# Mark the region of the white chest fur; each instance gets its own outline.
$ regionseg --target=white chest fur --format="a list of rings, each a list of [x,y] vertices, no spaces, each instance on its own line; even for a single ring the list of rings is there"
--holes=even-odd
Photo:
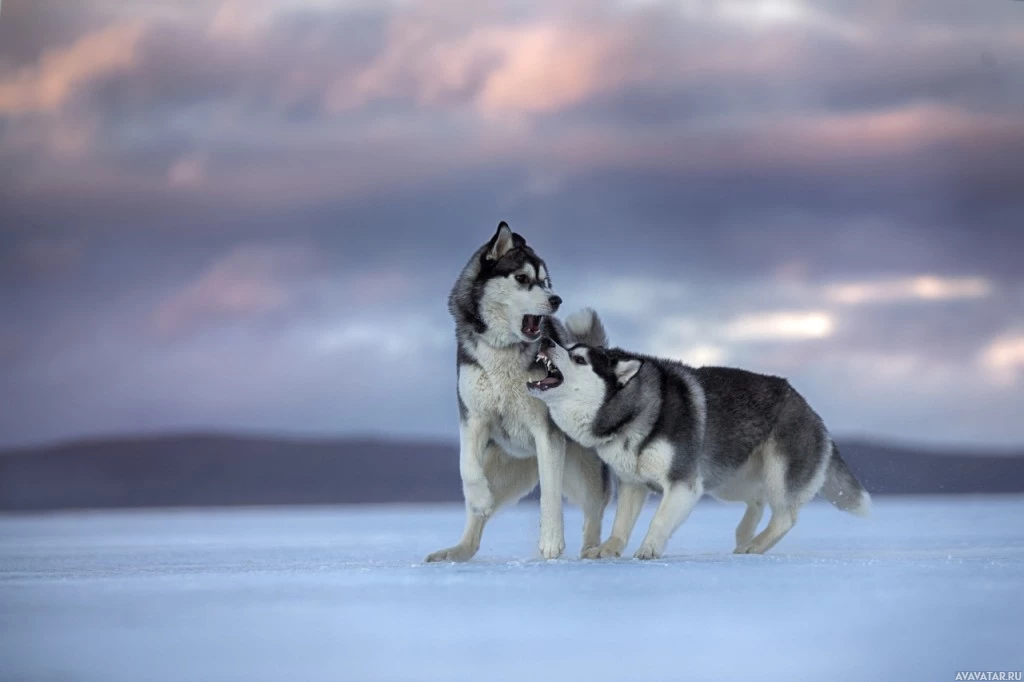
[[[587,382],[579,382],[575,387],[551,396],[549,404],[554,421],[572,438],[586,447],[595,448],[599,456],[616,474],[621,480],[634,483],[665,485],[674,455],[674,447],[663,439],[656,439],[640,450],[650,428],[649,419],[637,419],[612,437],[603,439],[595,437],[592,430],[602,398],[603,385],[593,385]]]
[[[466,364],[461,367],[458,386],[459,394],[472,418],[485,420],[490,428],[491,438],[502,446],[510,455],[518,457],[532,457],[536,455],[534,434],[548,427],[547,405],[529,394],[526,387],[529,377],[519,347],[496,348],[480,343],[472,354],[479,365]]]
[[[600,458],[607,463],[621,480],[636,483],[655,483],[663,487],[665,486],[674,455],[674,448],[665,440],[657,439],[647,445],[641,452],[638,448],[643,439],[641,434],[623,433],[596,448]]]

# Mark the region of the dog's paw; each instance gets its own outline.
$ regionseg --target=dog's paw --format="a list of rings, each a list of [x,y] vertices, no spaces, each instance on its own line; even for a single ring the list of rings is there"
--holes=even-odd
[[[440,550],[430,554],[425,558],[425,563],[446,562],[461,562],[468,561],[475,553],[471,548],[461,545],[457,545],[452,547]]]
[[[742,546],[737,546],[733,553],[736,554],[763,554],[767,551],[752,541],[749,543]]]
[[[584,553],[584,558],[592,559],[603,558],[615,558],[620,557],[624,548],[624,543],[620,540],[616,538],[610,538],[599,546],[591,548]]]
[[[617,538],[610,538],[599,547],[599,558],[615,558],[620,557],[625,547],[625,543]]]
[[[464,484],[463,488],[464,496],[467,506],[472,514],[479,517],[488,518],[494,513],[494,499],[485,480],[478,483]]]
[[[634,555],[634,558],[641,560],[649,560],[658,559],[661,555],[658,549],[645,543],[638,549]]]
[[[542,535],[539,547],[542,558],[550,560],[559,558],[563,552],[565,547],[564,536],[557,534],[551,534],[550,536],[546,535]]]

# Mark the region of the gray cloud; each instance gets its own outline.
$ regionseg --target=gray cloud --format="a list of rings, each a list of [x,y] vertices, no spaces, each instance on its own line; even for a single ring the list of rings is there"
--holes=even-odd
[[[633,6],[571,2],[480,6],[466,2],[308,9],[292,3],[230,19],[231,2],[126,4],[92,0],[64,13],[66,3],[7,2],[0,34],[0,307],[9,323],[0,337],[0,397],[13,406],[0,428],[10,442],[111,430],[203,425],[312,431],[369,429],[454,437],[451,352],[444,296],[465,258],[505,218],[546,256],[567,306],[606,304],[613,341],[644,350],[666,342],[661,321],[685,317],[697,326],[678,348],[720,344],[732,362],[793,375],[842,429],[914,438],[1024,442],[1006,415],[1020,395],[989,377],[980,358],[996,337],[1019,334],[1024,207],[1017,180],[1024,172],[1023,50],[1009,1],[964,10],[960,3],[818,3],[806,15],[754,22],[733,2],[701,14],[673,2]],[[821,297],[832,283],[921,276],[983,278],[992,295],[965,300],[841,305]],[[836,319],[829,336],[802,340],[726,339],[719,330],[741,318],[793,311],[823,311]],[[40,91],[31,79],[46,70],[62,88]],[[649,283],[614,291],[608,283],[622,279]],[[289,243],[305,256],[275,261]],[[957,394],[985,409],[960,410]]]

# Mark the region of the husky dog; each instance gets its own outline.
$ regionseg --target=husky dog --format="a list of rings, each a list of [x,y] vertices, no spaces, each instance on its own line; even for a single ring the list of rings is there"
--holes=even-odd
[[[564,325],[553,316],[562,300],[552,292],[547,266],[516,232],[502,221],[493,237],[472,255],[449,295],[449,310],[456,322],[458,395],[460,418],[460,470],[468,515],[464,533],[458,545],[430,554],[425,561],[467,561],[478,551],[484,524],[500,506],[520,499],[540,482],[540,553],[545,559],[557,558],[564,550],[562,494],[582,507],[584,514],[583,545],[586,556],[595,556],[600,540],[603,513],[610,496],[610,474],[595,453],[569,441],[549,418],[547,406],[527,393],[527,381],[545,376],[545,368],[536,360],[541,338],[553,338],[565,343],[584,342],[594,347],[607,345],[603,327],[595,312],[586,309],[569,317]]]
[[[820,417],[785,379],[724,367],[693,368],[678,362],[612,349],[566,344],[544,338],[538,358],[548,370],[544,378],[529,382],[528,391],[548,404],[553,421],[572,439],[595,450],[621,480],[612,535],[595,552],[600,557],[619,556],[626,545],[649,489],[663,495],[647,533],[634,557],[647,560],[661,556],[671,535],[686,518],[704,492],[726,501],[744,501],[748,507],[736,530],[736,553],[762,554],[772,547],[794,526],[799,510],[819,492],[841,510],[865,516],[871,507],[869,495],[846,466]],[[766,503],[773,510],[767,528],[755,536]]]

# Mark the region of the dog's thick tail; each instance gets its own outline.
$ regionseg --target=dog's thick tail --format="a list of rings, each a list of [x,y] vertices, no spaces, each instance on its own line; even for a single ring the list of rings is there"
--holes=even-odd
[[[567,329],[576,343],[597,347],[606,347],[608,343],[607,333],[597,313],[591,308],[584,308],[565,318],[565,324]]]
[[[847,466],[845,462],[840,455],[836,444],[831,442],[831,454],[824,484],[820,492],[823,497],[839,509],[860,516],[866,516],[870,513],[871,505],[871,497]]]

